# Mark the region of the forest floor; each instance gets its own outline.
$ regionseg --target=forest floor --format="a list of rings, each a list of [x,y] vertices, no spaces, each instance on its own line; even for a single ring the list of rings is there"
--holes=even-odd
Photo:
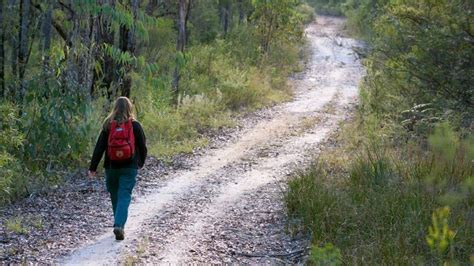
[[[73,178],[66,186],[25,200],[1,210],[0,245],[0,260],[4,262],[35,262],[69,264],[111,264],[119,262],[164,263],[299,263],[307,257],[310,236],[298,230],[297,223],[287,217],[283,201],[288,177],[312,163],[319,150],[330,142],[329,136],[337,129],[339,124],[349,118],[357,99],[359,81],[363,74],[363,69],[352,48],[361,44],[343,36],[344,19],[318,15],[317,21],[307,26],[306,33],[311,51],[311,57],[304,72],[298,74],[290,80],[294,87],[295,95],[292,101],[247,115],[239,120],[240,127],[223,131],[214,137],[209,147],[195,151],[193,155],[177,157],[172,167],[166,167],[152,157],[140,174],[126,229],[126,240],[115,241],[112,232],[110,203],[102,181],[86,182]]]

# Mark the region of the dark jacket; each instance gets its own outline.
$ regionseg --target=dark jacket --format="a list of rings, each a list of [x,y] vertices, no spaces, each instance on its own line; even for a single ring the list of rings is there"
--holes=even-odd
[[[138,169],[143,167],[147,154],[146,139],[142,127],[138,121],[133,121],[132,123],[135,140],[135,151],[134,156],[131,160],[123,162],[118,162],[110,161],[106,152],[108,144],[108,130],[102,130],[99,137],[94,150],[89,170],[95,172],[100,161],[105,151],[104,169],[134,168]]]

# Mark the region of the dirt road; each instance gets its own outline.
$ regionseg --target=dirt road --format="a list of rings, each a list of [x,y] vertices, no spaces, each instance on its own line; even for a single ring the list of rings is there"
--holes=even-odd
[[[241,262],[245,263],[274,262],[299,262],[307,253],[308,237],[303,235],[291,235],[287,233],[287,220],[281,200],[285,189],[285,180],[290,173],[307,165],[318,151],[318,146],[338,125],[347,114],[358,93],[357,86],[363,71],[351,47],[358,44],[354,40],[341,37],[342,19],[320,16],[315,23],[308,26],[306,32],[312,51],[312,55],[307,70],[294,79],[295,96],[293,101],[260,112],[255,121],[250,122],[233,137],[232,141],[216,149],[209,149],[192,169],[178,171],[145,197],[138,199],[131,205],[129,221],[126,227],[126,241],[116,242],[109,230],[95,240],[80,247],[68,257],[59,259],[58,263],[81,264],[107,264],[128,261],[171,263],[202,262]]]

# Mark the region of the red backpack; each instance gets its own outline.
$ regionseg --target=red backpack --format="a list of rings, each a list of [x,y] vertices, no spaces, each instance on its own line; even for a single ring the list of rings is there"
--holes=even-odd
[[[126,122],[118,124],[114,119],[110,125],[108,139],[108,156],[111,161],[120,161],[129,160],[133,157],[135,150],[135,141],[132,123],[131,119]]]

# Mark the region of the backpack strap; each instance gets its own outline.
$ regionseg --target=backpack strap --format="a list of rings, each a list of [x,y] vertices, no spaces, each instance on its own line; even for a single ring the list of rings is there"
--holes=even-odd
[[[129,143],[132,149],[132,154],[135,154],[135,148],[136,150],[135,143],[135,136],[133,126],[132,118],[130,118],[127,123],[128,123],[129,127],[128,137]]]
[[[112,120],[109,125],[108,140],[108,144],[109,146],[111,142],[111,138],[113,130],[115,130],[117,125],[117,122],[114,120]]]
[[[127,122],[129,128],[128,135],[128,139],[130,139],[130,135],[133,134],[130,132],[133,132],[133,126],[132,121],[130,118]]]

